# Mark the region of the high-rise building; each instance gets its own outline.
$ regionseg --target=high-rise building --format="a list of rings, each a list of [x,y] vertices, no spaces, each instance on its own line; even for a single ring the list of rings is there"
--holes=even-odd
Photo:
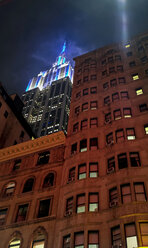
[[[75,58],[75,71],[66,144],[63,132],[59,132],[14,146],[0,150],[0,187],[1,191],[0,214],[0,238],[2,247],[17,248],[100,248],[148,248],[148,110],[147,106],[148,102],[148,33],[134,38],[126,44],[118,44],[105,47]]]
[[[65,49],[66,51],[66,43],[64,43],[62,50],[56,61],[51,68],[52,69],[42,72],[40,72],[37,77],[30,80],[25,93],[21,96],[24,103],[23,114],[25,118],[31,126],[34,131],[38,137],[62,130],[67,134],[67,126],[69,113],[71,93],[73,77],[73,69],[69,61],[66,60]]]

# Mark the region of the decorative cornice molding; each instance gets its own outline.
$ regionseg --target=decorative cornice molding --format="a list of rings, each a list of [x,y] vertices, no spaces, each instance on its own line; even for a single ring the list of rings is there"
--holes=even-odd
[[[0,162],[2,162],[19,157],[33,153],[42,151],[46,149],[47,149],[61,145],[65,145],[65,136],[63,132],[61,131],[56,133],[55,133],[32,140],[31,140],[6,148],[0,150]]]

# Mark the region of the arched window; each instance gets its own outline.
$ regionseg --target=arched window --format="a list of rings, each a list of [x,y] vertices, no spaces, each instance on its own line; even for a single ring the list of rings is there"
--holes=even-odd
[[[8,197],[12,195],[13,195],[15,188],[15,182],[9,182],[5,187],[3,193],[3,197]]]
[[[47,188],[48,187],[53,186],[54,182],[54,173],[49,173],[45,178],[43,184],[43,188]]]
[[[38,227],[34,232],[32,236],[31,248],[45,248],[45,243],[47,243],[47,234],[46,230],[42,227]]]
[[[21,240],[17,238],[15,238],[9,243],[9,247],[7,248],[20,248],[21,242]]]
[[[30,178],[25,182],[23,190],[23,193],[27,192],[32,191],[33,186],[34,182],[34,178]]]

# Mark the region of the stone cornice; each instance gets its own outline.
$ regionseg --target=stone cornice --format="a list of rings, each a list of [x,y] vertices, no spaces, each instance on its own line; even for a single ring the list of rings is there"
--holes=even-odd
[[[53,147],[61,145],[65,145],[65,136],[63,132],[61,131],[56,133],[55,133],[32,140],[25,142],[9,147],[5,148],[0,150],[0,162],[2,162],[19,157],[33,153],[42,151]]]

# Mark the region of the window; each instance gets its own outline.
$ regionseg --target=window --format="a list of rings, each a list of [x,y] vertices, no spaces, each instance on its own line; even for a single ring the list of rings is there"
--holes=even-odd
[[[121,93],[120,91],[121,99],[129,99],[128,92],[126,91],[122,91]]]
[[[112,79],[111,81],[110,79],[110,85],[111,87],[115,87],[117,84],[117,80],[116,79]]]
[[[88,76],[86,76],[83,78],[83,82],[87,82],[88,80]]]
[[[81,79],[77,81],[77,85],[80,85],[81,83]]]
[[[70,248],[70,241],[71,237],[70,239],[70,234],[68,235],[63,237],[63,248]]]
[[[122,116],[121,111],[120,109],[116,109],[118,110],[114,110],[113,115],[114,113],[114,120],[118,120],[121,119]]]
[[[95,75],[91,75],[91,80],[96,80],[97,78],[98,77],[94,74]]]
[[[129,64],[130,68],[131,67],[137,66],[136,65],[135,61],[131,61]]]
[[[33,186],[34,182],[34,179],[32,178],[30,178],[25,182],[22,193],[24,193],[32,191]]]
[[[127,43],[125,46],[125,48],[129,48],[130,47],[130,43]]]
[[[119,169],[127,168],[128,166],[126,153],[121,153],[123,154],[119,154],[118,157],[118,165]]]
[[[134,74],[132,76],[133,81],[134,80],[138,80],[139,78],[139,77],[138,73]]]
[[[132,114],[131,112],[131,108],[123,108],[123,112],[124,118],[131,118]]]
[[[49,216],[50,202],[52,200],[48,199],[44,199],[46,200],[41,200],[39,204],[39,206],[37,218],[39,218]]]
[[[78,166],[78,178],[79,180],[87,178],[86,177],[86,164],[85,163]]]
[[[84,103],[83,105],[82,103],[82,110],[83,112],[88,110],[88,103]]]
[[[73,127],[73,132],[78,132],[79,127],[79,123],[78,122],[74,124]]]
[[[108,62],[111,63],[109,62],[114,62],[113,57],[108,57]]]
[[[4,224],[5,222],[8,209],[9,208],[3,208],[5,209],[0,209],[0,226]]]
[[[148,134],[148,124],[147,124],[145,125],[144,126],[145,134]]]
[[[79,106],[75,108],[75,113],[77,116],[80,112],[80,106]]]
[[[147,111],[148,107],[147,109],[147,104],[143,104],[139,105],[140,112],[142,112]]]
[[[14,238],[10,243],[8,248],[20,248],[21,242],[21,240],[16,238]]]
[[[106,143],[110,145],[114,143],[113,140],[113,132],[112,132],[107,135],[106,136]]]
[[[77,211],[75,212],[80,213],[85,212],[85,194],[80,194],[82,195],[78,195],[77,198]]]
[[[97,109],[97,101],[91,101],[90,104],[90,109],[92,110]]]
[[[80,152],[88,151],[87,150],[87,139],[83,139],[85,140],[81,140],[80,143]]]
[[[108,159],[107,162],[108,168],[108,172],[111,172],[109,171],[113,172],[115,169],[115,157],[112,157]]]
[[[98,177],[98,163],[94,162],[90,163],[89,164],[89,176],[90,178],[94,178]]]
[[[146,201],[147,200],[146,197],[144,183],[142,182],[136,182],[138,183],[134,183],[134,185],[135,197],[136,201]]]
[[[13,182],[11,182],[7,184],[4,190],[3,198],[4,197],[8,197],[13,195],[15,188],[15,183]]]
[[[47,188],[53,186],[54,184],[54,173],[49,173],[45,178],[43,184],[43,188]]]
[[[23,204],[25,205],[20,205],[18,208],[17,215],[15,221],[15,222],[19,222],[27,220],[26,219],[27,212],[28,208],[28,204]]]
[[[80,98],[81,96],[81,92],[77,92],[79,93],[76,93],[76,99]]]
[[[89,231],[88,234],[88,248],[99,248],[99,235],[98,231]]]
[[[118,77],[119,84],[125,84],[126,82],[125,78],[124,77],[120,77],[119,79]]]
[[[75,167],[74,167],[69,170],[68,183],[74,181],[75,181]]]
[[[102,76],[107,76],[107,70],[103,71],[102,72]]]
[[[70,216],[72,214],[73,210],[73,197],[71,197],[67,199],[66,204],[66,209],[65,216]]]
[[[90,138],[90,150],[97,150],[98,148],[98,138]]]
[[[105,90],[109,88],[109,83],[107,82],[103,84],[103,89]]]
[[[118,101],[119,99],[119,93],[117,92],[113,94],[112,95],[112,99],[113,103],[114,101]]]
[[[118,66],[117,67],[117,71],[122,72],[123,72],[123,67],[124,66],[120,65]]]
[[[88,120],[86,119],[82,121],[81,122],[81,130],[87,129],[88,125]]]
[[[104,65],[106,64],[106,59],[105,59],[104,60],[103,59],[101,63],[103,64],[101,65]]]
[[[116,142],[119,142],[117,143],[122,142],[124,141],[124,130],[122,129],[118,129],[120,130],[116,130],[115,134],[116,132]]]
[[[86,95],[88,95],[88,88],[84,89],[83,90],[83,96]]]
[[[130,158],[131,166],[133,167],[137,167],[141,166],[139,154],[138,152],[130,152],[129,155],[130,153]]]
[[[115,67],[111,67],[110,66],[109,71],[110,74],[115,72]]]
[[[74,236],[74,248],[84,248],[84,232],[78,232],[80,233],[75,233]]]
[[[133,223],[129,223],[131,224],[125,224],[125,228],[126,244],[127,248],[139,247],[138,246],[136,231],[135,224]]]
[[[106,114],[105,115],[105,124],[111,123],[111,112],[110,112]]]
[[[38,158],[37,165],[47,164],[49,162],[50,152],[48,151],[46,152],[40,153]]]
[[[21,131],[20,138],[24,138],[24,133],[25,135],[24,131]]]
[[[135,138],[135,129],[133,128],[126,128],[126,135],[128,140],[134,140]]]
[[[97,87],[91,87],[90,90],[91,95],[92,94],[96,94],[97,92]]]
[[[117,61],[121,61],[121,56],[119,55],[115,55],[115,60]]]
[[[139,223],[140,225],[140,232],[141,234],[142,246],[146,247],[144,246],[148,246],[148,222],[142,222],[144,223]]]
[[[90,121],[90,128],[94,128],[98,126],[98,119],[96,118],[91,118]]]
[[[6,110],[4,113],[4,117],[7,118],[8,116],[8,112]]]
[[[104,105],[106,105],[110,104],[110,97],[108,96],[104,98]]]
[[[15,171],[19,169],[21,164],[21,159],[17,160],[14,162],[13,171]]]
[[[129,57],[133,55],[131,51],[130,50],[127,54],[127,57]]]
[[[115,187],[109,190],[109,203],[110,207],[113,207],[118,205],[118,196],[117,187]]]
[[[121,185],[121,197],[122,203],[127,203],[131,202],[132,198],[131,197],[131,193],[130,184],[123,184],[125,185]]]
[[[118,246],[116,247],[122,247],[122,241],[121,237],[120,226],[116,226],[116,227],[111,228],[111,232],[112,242],[112,247],[116,246],[114,247]]]
[[[71,147],[71,154],[75,154],[77,151],[77,143],[74,143]]]
[[[98,193],[89,193],[89,212],[94,212],[98,211]]]
[[[40,234],[40,230],[36,238],[33,240],[32,245],[31,247],[34,248],[44,248],[45,246],[45,235],[41,233]]]
[[[136,90],[135,88],[136,94],[136,95],[140,95],[143,94],[143,89],[141,88],[137,88]]]

